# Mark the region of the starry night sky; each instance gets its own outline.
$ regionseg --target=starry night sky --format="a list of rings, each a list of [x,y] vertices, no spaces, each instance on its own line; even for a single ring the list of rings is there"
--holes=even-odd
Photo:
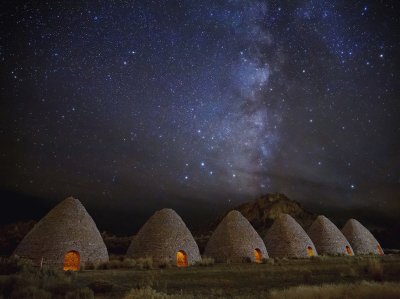
[[[390,219],[400,212],[400,107],[399,94],[400,6],[398,1],[105,1],[101,4],[67,1],[31,2],[3,1],[0,5],[0,166],[0,188],[10,194],[23,194],[52,205],[69,195],[77,196],[89,209],[98,209],[99,222],[121,214],[149,216],[155,208],[173,207],[194,221],[269,192],[280,192],[318,211],[372,211],[382,219]],[[12,201],[3,195],[3,203]]]

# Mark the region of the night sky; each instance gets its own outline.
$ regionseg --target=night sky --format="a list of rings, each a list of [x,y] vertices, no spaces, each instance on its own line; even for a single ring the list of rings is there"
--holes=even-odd
[[[369,211],[381,219],[393,219],[400,211],[400,106],[399,95],[400,5],[398,1],[154,1],[105,1],[101,4],[64,1],[35,2],[3,1],[0,5],[0,189],[9,194],[23,194],[38,204],[44,202],[53,205],[69,195],[74,195],[97,214],[100,222],[119,215],[146,217],[156,209],[174,206],[188,222],[215,214],[265,193],[280,192],[318,211],[354,211]],[[2,196],[2,205],[11,204],[13,199]]]

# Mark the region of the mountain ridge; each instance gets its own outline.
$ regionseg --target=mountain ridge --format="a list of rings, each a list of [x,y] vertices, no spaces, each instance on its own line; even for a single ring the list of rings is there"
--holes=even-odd
[[[216,218],[212,223],[200,230],[196,237],[200,249],[204,248],[208,240],[212,233],[225,216],[232,210],[237,210],[251,223],[254,228],[260,235],[262,237],[274,222],[274,220],[282,214],[288,214],[294,218],[305,230],[309,228],[318,215],[308,211],[298,202],[289,198],[285,195],[281,193],[268,193],[258,197],[254,200],[241,204],[224,213],[224,214]]]

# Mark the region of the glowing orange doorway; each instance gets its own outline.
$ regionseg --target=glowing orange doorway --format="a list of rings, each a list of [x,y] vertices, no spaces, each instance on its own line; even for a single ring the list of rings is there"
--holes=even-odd
[[[313,257],[311,256],[315,256],[315,254],[314,249],[310,246],[307,247],[307,252],[308,256]]]
[[[74,271],[78,271],[80,268],[80,254],[76,251],[70,251],[65,255],[64,262],[64,271],[69,271],[67,270]]]
[[[377,248],[379,255],[384,255],[384,253],[380,245],[377,245]]]
[[[348,255],[353,256],[354,255],[350,247],[348,246],[346,246],[346,250],[348,254]]]
[[[176,256],[177,262],[177,266],[180,267],[187,267],[188,265],[188,261],[186,252],[182,250],[181,250],[179,251],[178,251]]]
[[[257,263],[261,263],[263,258],[262,253],[260,249],[256,248],[254,251],[255,258],[255,262]]]

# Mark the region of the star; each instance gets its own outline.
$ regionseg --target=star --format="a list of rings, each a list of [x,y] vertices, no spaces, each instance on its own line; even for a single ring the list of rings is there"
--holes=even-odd
[[[375,206],[381,218],[395,219],[396,196],[399,192],[396,170],[400,137],[396,117],[400,108],[398,97],[399,70],[394,54],[399,53],[397,1],[387,1],[379,6],[371,2],[353,5],[345,1],[290,1],[283,6],[273,1],[198,1],[180,5],[167,1],[117,1],[76,5],[72,11],[67,2],[48,2],[45,6],[16,0],[10,2],[2,19],[0,58],[3,77],[0,81],[0,141],[4,145],[0,153],[0,181],[4,189],[33,198],[61,198],[67,191],[79,193],[90,207],[111,195],[116,212],[136,211],[144,215],[171,204],[191,213],[183,206],[216,205],[227,197],[240,204],[263,193],[279,192],[291,196],[295,200],[317,206],[323,197],[325,207],[359,210]],[[380,205],[385,200],[388,208],[384,210]],[[376,221],[376,227],[389,223]],[[351,203],[345,200],[351,191]],[[181,215],[188,219],[203,218]],[[29,184],[30,178],[35,178],[35,184]]]

